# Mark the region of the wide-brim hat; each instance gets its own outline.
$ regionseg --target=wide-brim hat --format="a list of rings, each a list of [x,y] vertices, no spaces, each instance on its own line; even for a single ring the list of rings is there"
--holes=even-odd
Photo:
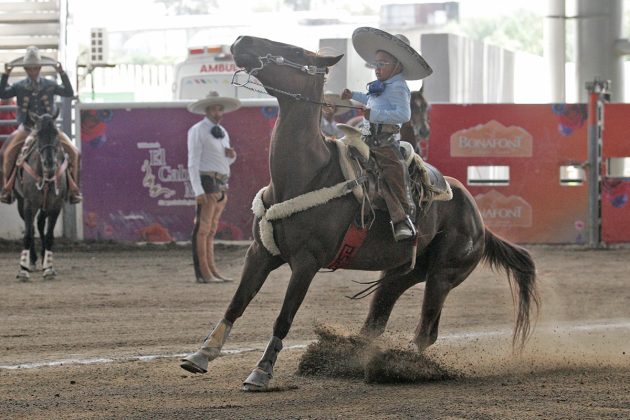
[[[206,97],[188,105],[188,110],[193,113],[205,115],[207,107],[215,105],[221,105],[224,109],[224,113],[232,112],[241,107],[241,101],[235,98],[218,96],[220,95],[215,91],[210,91]]]
[[[402,35],[393,35],[381,30],[370,27],[360,27],[353,32],[352,39],[354,48],[359,55],[367,62],[372,62],[375,58],[376,53],[380,50],[385,51],[395,57],[403,66],[402,76],[407,80],[417,80],[422,79],[430,75],[433,71],[423,57],[409,45],[409,40]]]
[[[348,107],[355,107],[360,106],[360,103],[353,100],[342,99],[340,95],[336,93],[332,92],[324,92],[324,102],[332,105],[337,107],[334,114],[335,116],[343,114],[347,112],[352,108]]]
[[[21,57],[17,58],[13,60],[9,63],[12,67],[26,67],[51,66],[55,66],[57,63],[57,61],[49,57],[41,56],[38,48],[34,46],[27,47],[25,55]]]

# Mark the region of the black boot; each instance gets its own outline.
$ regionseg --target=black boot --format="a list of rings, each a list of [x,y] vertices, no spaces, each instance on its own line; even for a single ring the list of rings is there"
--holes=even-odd
[[[9,204],[13,203],[14,199],[13,192],[3,188],[1,193],[0,194],[0,202],[7,204]]]
[[[82,195],[80,191],[78,190],[71,190],[69,193],[68,197],[70,205],[71,204],[77,204],[81,202],[82,202]]]

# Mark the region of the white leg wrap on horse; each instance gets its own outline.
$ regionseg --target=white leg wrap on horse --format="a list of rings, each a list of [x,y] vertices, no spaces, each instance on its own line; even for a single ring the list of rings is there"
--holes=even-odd
[[[216,350],[217,355],[213,357],[213,359],[218,356],[222,348],[228,337],[231,330],[232,324],[226,320],[224,318],[215,328],[211,333],[204,341],[203,345],[202,350],[206,349],[213,354]]]
[[[21,252],[20,263],[20,268],[26,271],[30,271],[30,250],[26,249]]]
[[[248,391],[258,391],[266,389],[273,376],[273,370],[278,354],[283,349],[282,340],[277,337],[272,336],[262,357],[259,361],[257,366],[246,379],[243,384],[243,390]]]
[[[45,271],[52,268],[53,262],[53,253],[54,252],[46,250],[48,251],[45,251],[44,259],[42,269]]]
[[[229,321],[223,319],[215,328],[205,340],[200,350],[183,358],[180,366],[184,369],[194,373],[206,373],[208,368],[208,363],[218,357],[225,342],[230,332],[232,325]]]

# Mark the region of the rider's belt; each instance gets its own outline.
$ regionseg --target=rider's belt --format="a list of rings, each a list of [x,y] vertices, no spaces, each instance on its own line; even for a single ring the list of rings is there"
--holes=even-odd
[[[389,133],[382,133],[377,135],[373,135],[371,134],[366,136],[362,136],[362,141],[366,143],[370,148],[375,147],[381,147],[396,143],[396,139],[394,135]]]
[[[400,129],[399,125],[393,124],[386,124],[374,123],[370,123],[370,132],[372,135],[387,134],[395,134],[399,133]]]
[[[210,176],[211,177],[222,183],[227,183],[229,176],[227,175],[212,171],[200,171],[200,175]]]

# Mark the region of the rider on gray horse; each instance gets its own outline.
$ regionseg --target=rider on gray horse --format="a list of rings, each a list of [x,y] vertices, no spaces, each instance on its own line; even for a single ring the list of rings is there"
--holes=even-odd
[[[352,38],[354,47],[358,54],[374,68],[377,79],[368,84],[368,94],[345,89],[342,93],[342,99],[353,99],[365,104],[363,141],[368,144],[380,170],[384,183],[381,193],[386,203],[394,229],[394,239],[398,241],[415,237],[416,233],[412,220],[415,213],[415,207],[411,194],[408,175],[399,146],[398,134],[400,130],[400,126],[410,120],[411,115],[410,104],[411,93],[405,80],[418,80],[430,75],[432,70],[421,56],[409,44],[407,38],[402,35],[395,36],[375,28],[363,27],[354,31]]]
[[[55,68],[61,77],[62,85],[39,76],[43,64],[55,64],[44,61],[51,60],[41,56],[37,47],[31,46],[27,50],[22,62],[17,64],[23,65],[28,77],[12,85],[8,85],[8,79],[13,67],[10,63],[5,65],[5,70],[0,80],[0,98],[6,98],[17,97],[17,109],[16,118],[19,125],[18,129],[10,136],[4,152],[2,170],[4,179],[0,196],[0,201],[7,203],[13,202],[14,198],[12,193],[15,177],[13,173],[18,155],[31,131],[32,123],[28,117],[28,113],[32,112],[38,115],[48,114],[52,115],[54,106],[54,96],[73,97],[74,93],[71,83],[61,64],[57,61]],[[82,197],[78,186],[79,178],[79,164],[80,158],[78,150],[64,133],[60,131],[59,139],[69,159],[70,177],[69,184],[70,190],[69,199],[70,203],[75,204],[81,201]]]

